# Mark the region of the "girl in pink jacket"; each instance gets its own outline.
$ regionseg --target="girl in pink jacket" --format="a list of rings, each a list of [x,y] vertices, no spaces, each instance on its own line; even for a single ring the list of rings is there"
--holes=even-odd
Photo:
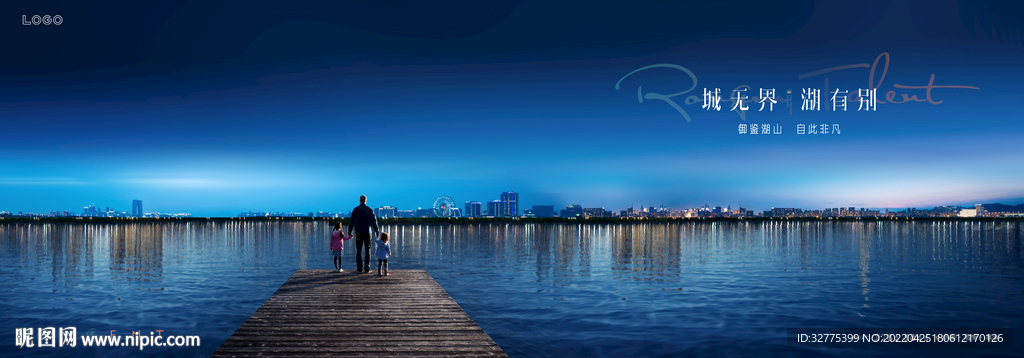
[[[339,222],[334,225],[334,230],[331,234],[330,247],[332,251],[334,258],[335,267],[339,272],[343,272],[342,266],[343,242],[351,239],[353,236],[344,236],[342,232],[342,224]]]

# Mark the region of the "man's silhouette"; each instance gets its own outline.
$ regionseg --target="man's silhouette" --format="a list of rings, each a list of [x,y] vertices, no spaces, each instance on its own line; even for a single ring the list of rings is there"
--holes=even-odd
[[[374,212],[371,208],[366,205],[367,196],[363,195],[359,197],[360,205],[353,209],[351,215],[348,228],[348,233],[350,236],[355,228],[356,248],[356,254],[357,272],[368,272],[370,257],[369,253],[370,249],[370,230],[372,227],[374,236],[379,235],[379,230]],[[364,252],[367,260],[363,261]]]

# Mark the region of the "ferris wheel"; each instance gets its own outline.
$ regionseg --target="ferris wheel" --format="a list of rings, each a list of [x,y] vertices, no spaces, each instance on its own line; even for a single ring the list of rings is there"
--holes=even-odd
[[[433,207],[435,216],[440,217],[450,217],[454,216],[453,210],[455,206],[454,200],[448,196],[441,196],[435,200]]]

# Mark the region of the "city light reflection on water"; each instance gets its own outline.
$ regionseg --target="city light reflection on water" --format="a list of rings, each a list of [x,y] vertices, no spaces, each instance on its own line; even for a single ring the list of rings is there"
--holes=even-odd
[[[391,233],[393,250],[391,269],[426,269],[492,338],[512,357],[707,355],[720,356],[914,354],[964,356],[991,354],[1023,355],[1019,350],[811,350],[785,346],[786,328],[876,328],[931,327],[1022,328],[1024,320],[1024,252],[1021,221],[782,221],[590,224],[501,223],[457,225],[386,225],[382,229]],[[113,224],[28,223],[0,224],[0,313],[7,336],[0,345],[1,355],[209,355],[297,269],[333,268],[328,248],[328,222],[274,222],[236,220]],[[203,345],[197,348],[154,348],[128,352],[128,348],[16,348],[12,332],[16,328],[54,326],[125,334],[133,330],[163,330],[166,334],[201,335]],[[346,245],[344,268],[355,269],[354,240]]]

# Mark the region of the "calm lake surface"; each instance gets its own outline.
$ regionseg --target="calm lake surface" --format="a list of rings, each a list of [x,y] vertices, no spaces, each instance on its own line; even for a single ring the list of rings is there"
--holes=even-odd
[[[778,221],[618,224],[541,224],[393,225],[382,228],[392,234],[392,269],[426,269],[450,295],[511,357],[628,356],[852,356],[879,355],[947,356],[1024,355],[1024,248],[1021,221],[917,221]],[[0,356],[207,356],[212,353],[298,269],[334,268],[328,247],[328,222],[197,221],[170,223],[101,224],[30,223],[0,225]],[[1016,348],[901,349],[897,348],[803,348],[786,345],[786,328],[923,328],[1015,328]],[[17,348],[14,331],[23,327],[73,327],[79,334],[163,330],[163,335],[200,335],[201,347],[83,348]],[[346,244],[344,269],[355,270],[354,240]]]

